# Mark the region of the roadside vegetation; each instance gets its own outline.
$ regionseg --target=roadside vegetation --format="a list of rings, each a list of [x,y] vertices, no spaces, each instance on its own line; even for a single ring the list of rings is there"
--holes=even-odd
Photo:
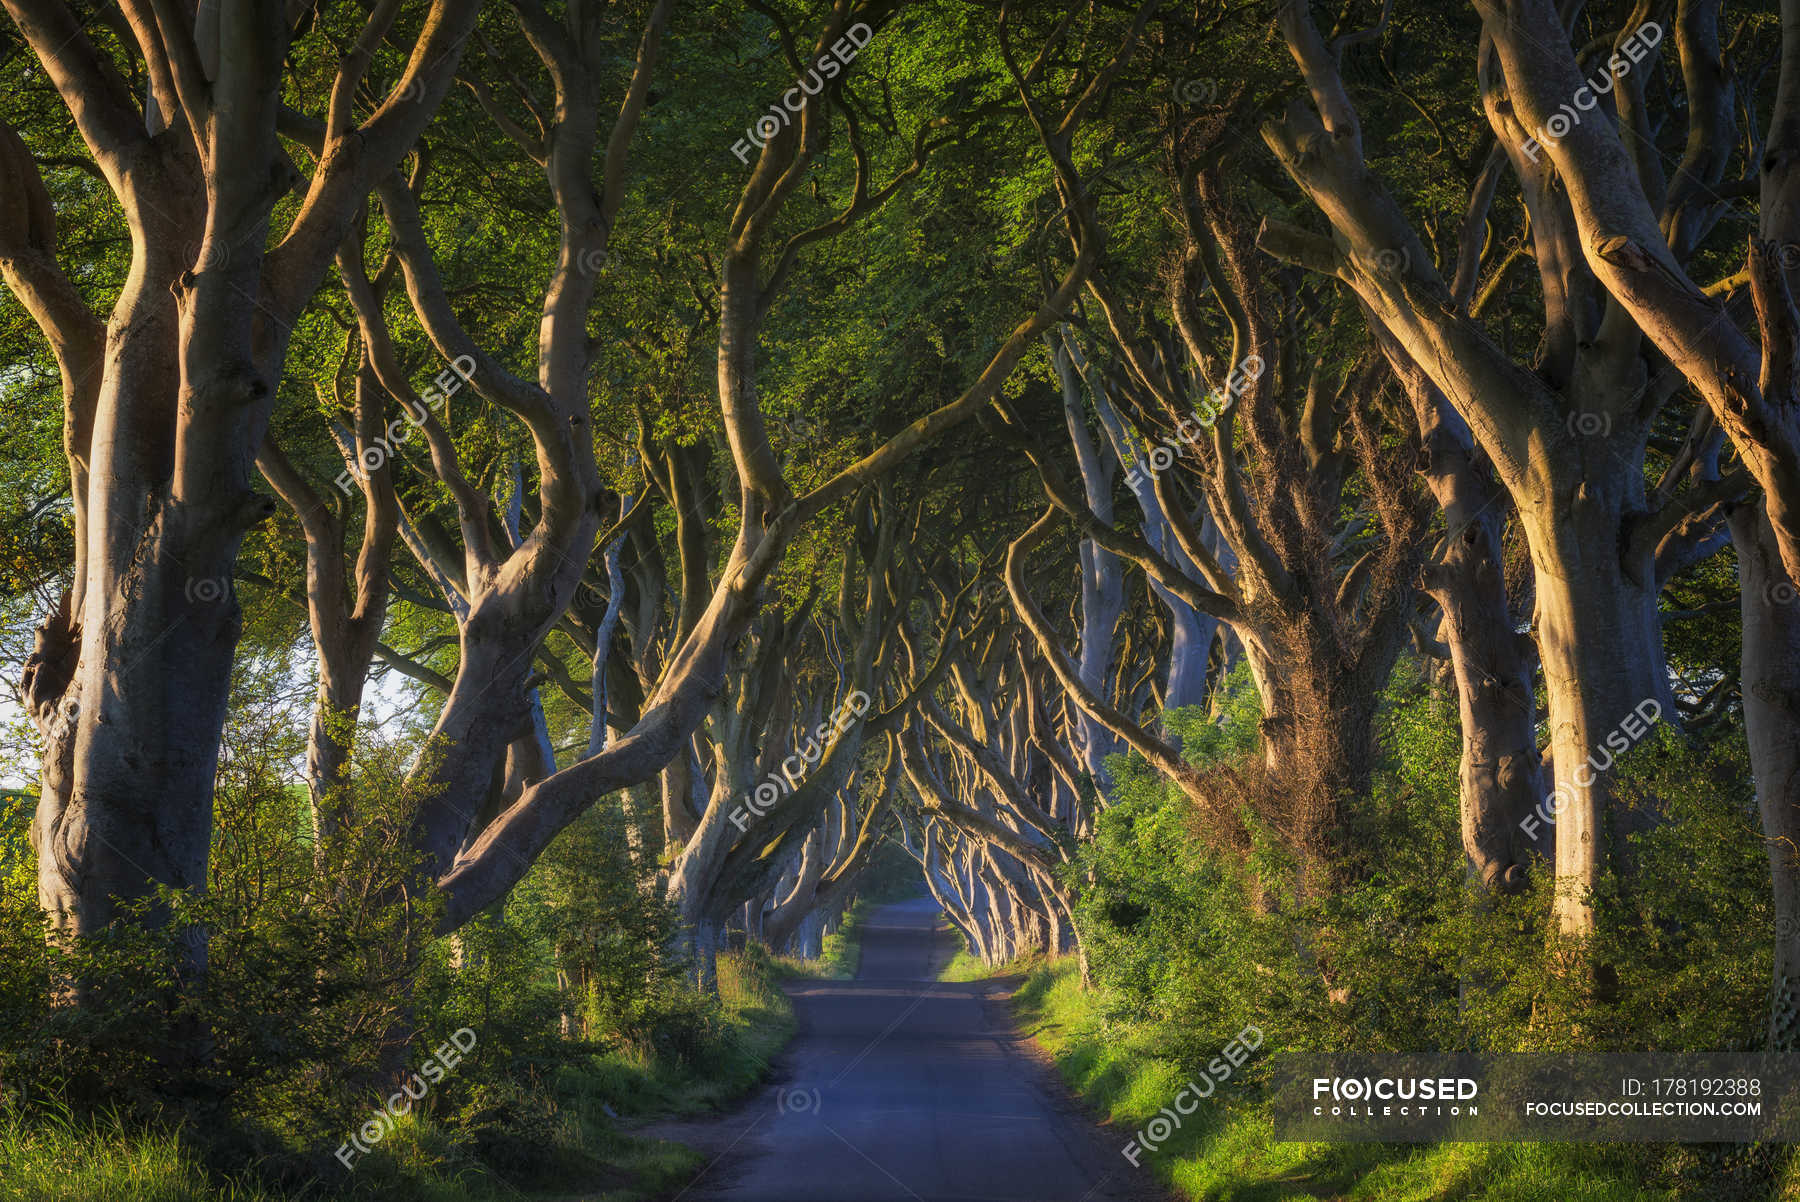
[[[446,947],[404,1009],[396,1009],[385,962],[362,955],[366,941],[314,925],[303,795],[281,786],[275,764],[234,756],[224,764],[220,808],[224,843],[207,912],[213,936],[208,988],[175,1012],[165,1007],[178,948],[156,940],[91,952],[80,978],[116,1000],[104,1024],[22,988],[48,968],[26,832],[30,795],[0,800],[0,805],[0,1202],[286,1202],[319,1196],[450,1202],[580,1196],[611,1202],[667,1197],[700,1167],[690,1148],[633,1134],[648,1121],[722,1111],[757,1085],[793,1032],[793,1007],[779,986],[793,977],[850,978],[859,960],[859,924],[876,903],[917,890],[905,856],[893,850],[875,859],[866,885],[812,960],[750,942],[717,956],[716,992],[701,991],[679,949],[674,918],[616,816],[599,809],[564,835],[505,904]],[[383,1118],[383,1043],[373,1032],[400,1015],[419,1033],[404,1058],[403,1077],[457,1030],[473,1032],[472,1046],[407,1114]],[[214,1060],[203,1076],[161,1058],[171,1024],[207,1028]],[[406,906],[341,902],[365,929],[404,926]],[[372,1118],[383,1126],[366,1151],[334,1157]],[[580,966],[580,988],[558,983],[557,967]],[[364,786],[378,787],[381,764],[368,763]]]
[[[853,979],[857,974],[861,963],[860,925],[874,906],[881,903],[864,897],[857,900],[845,914],[835,930],[823,936],[821,953],[818,957],[810,959],[792,955],[779,955],[773,959],[778,972],[787,977],[840,980]]]
[[[0,681],[0,1196],[274,1198],[655,1195],[693,1161],[635,1136],[652,1118],[721,1108],[755,1083],[793,1021],[785,998],[858,972],[857,926],[892,878],[928,892],[964,944],[950,978],[1008,972],[1080,1087],[1128,1122],[1253,1025],[1264,1038],[1216,1107],[1150,1166],[1204,1195],[1779,1198],[1796,1190],[1790,1148],[1299,1149],[1271,1144],[1262,1074],[1282,1052],[1800,1053],[1800,0],[1339,0],[4,0],[0,5]]]
[[[1272,1056],[1299,1050],[1522,1050],[1532,1048],[1732,1050],[1755,1046],[1772,948],[1760,842],[1730,790],[1740,771],[1728,741],[1661,742],[1630,758],[1624,773],[1632,786],[1666,799],[1679,825],[1641,840],[1643,863],[1657,866],[1630,897],[1607,893],[1600,918],[1609,937],[1625,948],[1617,994],[1600,1004],[1575,993],[1536,952],[1550,936],[1535,916],[1544,912],[1529,894],[1482,906],[1468,887],[1452,809],[1457,767],[1456,734],[1423,682],[1401,678],[1387,696],[1380,721],[1389,755],[1376,774],[1372,835],[1393,852],[1381,869],[1321,909],[1287,897],[1275,906],[1260,905],[1247,877],[1208,853],[1185,798],[1123,755],[1112,763],[1122,788],[1074,872],[1090,877],[1081,912],[1093,981],[1084,989],[1075,956],[1029,957],[988,967],[963,947],[944,979],[1015,978],[1012,1003],[1022,1029],[1051,1054],[1068,1086],[1112,1125],[1123,1158],[1125,1146],[1248,1025],[1260,1030],[1258,1053],[1138,1163],[1189,1198],[1218,1202],[1300,1199],[1511,1202],[1743,1202],[1800,1199],[1800,1155],[1787,1145],[1357,1144],[1278,1143],[1264,1094]],[[1239,693],[1206,722],[1212,733],[1188,746],[1201,766],[1249,744],[1258,716]],[[1338,1000],[1327,1000],[1283,952],[1300,930],[1327,930]],[[1680,861],[1681,848],[1698,848],[1719,872],[1700,896]],[[1489,949],[1481,965],[1466,960],[1468,946]]]
[[[321,1182],[336,1197],[422,1202],[499,1202],[503,1199],[565,1199],[575,1194],[595,1202],[631,1202],[666,1197],[694,1175],[701,1158],[683,1145],[634,1136],[631,1129],[653,1119],[717,1111],[750,1090],[792,1033],[792,1007],[778,988],[779,975],[768,955],[759,951],[720,957],[720,995],[708,1014],[708,1029],[683,1059],[669,1052],[611,1047],[566,1047],[553,1056],[480,1063],[480,1046],[429,1114],[400,1119],[350,1175],[301,1139],[288,1144],[260,1133],[255,1171],[234,1173],[223,1166],[239,1162],[242,1146],[201,1129],[175,1113],[128,1116],[104,1109],[80,1119],[54,1102],[0,1112],[0,1202],[298,1202],[318,1196]],[[362,1114],[346,1115],[343,1139],[381,1103],[372,1093]]]
[[[818,966],[753,945],[718,956],[717,994],[701,993],[672,944],[673,920],[635,867],[621,830],[598,814],[565,836],[503,908],[471,928],[419,984],[405,1018],[419,1033],[401,1067],[412,1070],[458,1029],[474,1032],[473,1046],[408,1114],[385,1118],[381,1042],[372,1033],[396,1016],[389,975],[353,952],[367,945],[300,922],[301,894],[284,892],[282,880],[302,881],[310,847],[291,824],[300,801],[279,788],[256,791],[232,762],[220,813],[233,838],[254,841],[255,855],[217,860],[208,989],[174,1014],[163,1005],[174,957],[156,943],[94,952],[83,980],[116,1000],[106,1023],[90,1023],[17,987],[44,969],[45,939],[36,917],[31,855],[21,827],[29,798],[14,797],[0,814],[0,972],[0,1201],[13,1202],[288,1202],[320,1195],[441,1202],[581,1196],[616,1202],[666,1196],[698,1167],[691,1149],[631,1133],[648,1120],[722,1110],[757,1084],[793,1030],[792,1008],[779,983],[797,972],[839,973],[855,960],[855,909]],[[162,1062],[169,1023],[205,1025],[214,1047],[203,1090],[171,1091],[165,1083],[183,1066]],[[561,939],[561,964],[583,959],[589,969],[580,995],[558,989],[551,946]],[[334,1156],[371,1120],[381,1125],[366,1154],[350,1147],[347,1167]],[[579,958],[568,942],[584,929],[592,942]],[[386,911],[375,905],[357,914],[372,924]]]
[[[1740,1149],[1717,1145],[1438,1144],[1434,1145],[1276,1143],[1270,1119],[1257,1104],[1254,1085],[1227,1086],[1133,1169],[1122,1157],[1120,1171],[1150,1173],[1186,1198],[1214,1202],[1327,1202],[1751,1202],[1792,1202],[1800,1197],[1800,1175],[1790,1149],[1768,1146]],[[1135,1024],[1108,1017],[1102,997],[1081,989],[1076,964],[1066,956],[1032,970],[1013,995],[1019,1026],[1052,1056],[1066,1085],[1105,1121],[1121,1149],[1192,1077],[1192,1069],[1166,1053],[1168,1032],[1154,1023]]]

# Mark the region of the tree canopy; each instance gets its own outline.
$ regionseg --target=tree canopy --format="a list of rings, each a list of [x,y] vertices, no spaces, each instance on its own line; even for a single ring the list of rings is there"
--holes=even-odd
[[[982,961],[1071,954],[1083,981],[1208,1032],[1249,1004],[1285,1014],[1289,1046],[1330,1046],[1362,1023],[1380,1049],[1547,1046],[1550,1015],[1609,1049],[1647,1012],[1671,1048],[1709,1018],[1732,1046],[1794,1051],[1800,1012],[1800,7],[1488,0],[1464,6],[866,0],[714,2],[3,0],[0,107],[0,639],[13,687],[9,768],[30,838],[0,844],[35,951],[16,988],[37,1023],[113,1012],[123,987],[95,946],[120,937],[169,942],[165,1017],[243,968],[236,920],[191,909],[242,893],[256,837],[279,841],[281,940],[335,917],[369,932],[348,977],[451,982],[481,956],[555,976],[561,1037],[598,1006],[623,1030],[649,996],[719,992],[719,955],[747,943],[810,956],[884,864],[905,863]],[[391,1067],[418,1015],[366,1012],[370,1063]],[[515,962],[481,941],[526,907],[543,945]],[[173,1077],[206,1058],[208,1020],[171,1025]],[[1714,998],[1647,974],[1684,957],[1723,984]],[[1231,985],[1195,985],[1207,955]]]

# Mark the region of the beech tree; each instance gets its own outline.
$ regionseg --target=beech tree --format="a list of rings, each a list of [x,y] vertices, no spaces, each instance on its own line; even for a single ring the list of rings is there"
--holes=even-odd
[[[1362,38],[1348,34],[1327,45],[1302,3],[1283,8],[1282,32],[1310,93],[1264,127],[1264,139],[1332,228],[1330,240],[1270,221],[1260,243],[1275,253],[1335,277],[1353,290],[1369,315],[1465,419],[1516,508],[1534,559],[1535,632],[1547,690],[1554,771],[1555,845],[1559,922],[1566,933],[1592,932],[1591,891],[1613,852],[1645,817],[1609,804],[1608,773],[1589,767],[1590,757],[1647,702],[1672,721],[1677,713],[1662,650],[1658,560],[1683,558],[1678,544],[1705,532],[1688,519],[1708,514],[1742,486],[1729,476],[1651,498],[1642,466],[1654,418],[1683,385],[1680,374],[1660,371],[1632,313],[1597,287],[1557,161],[1527,144],[1531,130],[1492,68],[1495,36],[1483,40],[1481,95],[1501,153],[1519,184],[1543,301],[1543,338],[1535,368],[1523,364],[1496,344],[1448,282],[1391,195],[1364,162],[1361,128],[1340,74],[1339,60]],[[1620,77],[1615,93],[1627,113],[1641,101],[1641,75]],[[1687,224],[1684,256],[1717,217],[1716,211]],[[1478,179],[1471,212],[1491,204],[1491,182]]]
[[[383,43],[398,35],[399,4],[383,4],[346,29],[304,29],[305,6],[235,3],[190,10],[146,3],[122,5],[123,26],[89,32],[60,0],[21,0],[6,9],[52,83],[120,210],[132,244],[132,273],[104,321],[90,310],[57,261],[53,217],[37,167],[8,131],[7,283],[37,320],[63,367],[66,440],[76,528],[73,582],[39,631],[22,690],[45,746],[35,826],[42,904],[63,936],[94,934],[119,905],[158,885],[200,885],[209,853],[213,780],[240,617],[231,572],[244,532],[272,511],[250,477],[295,324],[372,189],[414,145],[446,91],[476,14],[475,2],[434,2],[404,46],[404,64],[371,113],[358,117]],[[282,90],[291,53],[341,39],[345,48],[326,87],[310,171],[302,171],[284,144]],[[301,197],[296,212],[278,232],[274,209],[290,193]],[[125,72],[148,82],[141,102]]]
[[[1800,20],[1702,1],[1568,8],[1521,0],[1437,10],[1191,7],[830,0],[726,5],[543,0],[272,4],[5,0],[16,94],[0,98],[0,255],[5,447],[0,643],[42,755],[31,823],[40,901],[60,960],[164,887],[200,897],[213,863],[221,740],[247,665],[280,660],[300,701],[281,745],[321,908],[359,887],[434,917],[382,953],[422,974],[440,937],[456,974],[480,973],[484,935],[548,875],[568,905],[544,952],[567,1034],[578,1029],[613,904],[650,984],[717,992],[720,959],[748,940],[809,958],[896,848],[979,959],[1064,955],[1096,981],[1147,904],[1117,888],[1121,856],[1158,889],[1255,929],[1206,939],[1311,999],[1340,1031],[1397,1000],[1368,996],[1366,900],[1398,864],[1432,878],[1404,919],[1437,974],[1476,1002],[1500,995],[1467,931],[1525,930],[1599,968],[1595,1007],[1622,997],[1629,923],[1689,938],[1694,915],[1633,905],[1657,889],[1640,865],[1721,835],[1670,828],[1685,786],[1656,773],[1722,747],[1749,755],[1776,927],[1768,1043],[1792,1046],[1800,965],[1796,425]],[[339,881],[345,847],[400,805],[392,880]],[[1722,891],[1750,875],[1721,852],[1695,871]],[[183,981],[204,981],[199,928],[184,931]],[[599,863],[631,880],[568,883]],[[105,1002],[71,978],[55,999]]]

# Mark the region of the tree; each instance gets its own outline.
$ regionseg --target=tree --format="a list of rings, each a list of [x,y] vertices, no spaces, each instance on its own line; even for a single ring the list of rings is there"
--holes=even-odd
[[[90,34],[58,0],[16,0],[6,10],[37,56],[119,207],[132,240],[132,272],[101,327],[54,257],[54,227],[38,170],[9,134],[5,170],[24,211],[9,207],[9,261],[30,260],[6,278],[56,348],[65,380],[65,429],[77,527],[73,583],[40,632],[22,687],[46,748],[33,842],[39,853],[41,901],[63,937],[95,933],[120,904],[163,884],[183,889],[203,882],[210,838],[213,780],[241,611],[230,582],[243,533],[273,510],[249,476],[276,394],[291,331],[370,190],[414,144],[448,87],[478,6],[468,0],[434,2],[407,47],[399,77],[370,115],[358,121],[359,97],[399,16],[399,5],[380,5],[356,28],[307,31],[284,5],[230,3],[191,14],[166,5],[125,4],[123,28]],[[356,39],[337,65],[310,175],[302,175],[282,145],[281,87],[290,54],[336,38]],[[277,243],[267,250],[277,203],[297,189],[303,198]],[[120,67],[141,65],[149,90],[141,109]]]

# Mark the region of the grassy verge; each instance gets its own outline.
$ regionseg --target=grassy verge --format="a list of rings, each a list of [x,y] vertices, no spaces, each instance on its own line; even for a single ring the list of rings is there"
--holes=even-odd
[[[861,928],[870,911],[881,903],[858,899],[845,913],[837,931],[823,938],[820,957],[809,960],[794,956],[774,956],[777,971],[784,977],[793,978],[842,980],[854,978],[860,966],[861,952]]]
[[[947,982],[969,982],[997,977],[1025,975],[1042,966],[1043,958],[1035,953],[996,966],[989,966],[965,947],[959,947],[949,963],[940,971],[938,979]]]
[[[1220,1103],[1197,1113],[1140,1164],[1186,1197],[1214,1202],[1278,1202],[1290,1199],[1367,1200],[1371,1202],[1651,1202],[1688,1202],[1762,1199],[1790,1202],[1800,1199],[1800,1172],[1788,1148],[1720,1150],[1720,1146],[1528,1144],[1275,1144],[1267,1115],[1241,1095],[1231,1099],[1221,1092]],[[1020,1027],[1052,1055],[1068,1085],[1116,1124],[1120,1146],[1187,1083],[1188,1073],[1157,1053],[1155,1032],[1105,1020],[1093,994],[1081,991],[1073,960],[1054,960],[1031,968],[1013,1000]]]
[[[169,1133],[128,1133],[115,1122],[79,1125],[63,1116],[49,1116],[27,1126],[12,1117],[0,1118],[0,1199],[10,1202],[69,1199],[79,1202],[187,1202],[191,1199],[217,1199],[221,1202],[262,1202],[279,1198],[252,1185],[214,1184],[177,1137]]]
[[[485,1123],[479,1139],[452,1140],[450,1128],[426,1117],[405,1119],[348,1175],[327,1154],[317,1182],[284,1189],[249,1179],[224,1181],[206,1171],[192,1147],[178,1133],[128,1130],[116,1122],[81,1123],[59,1116],[34,1116],[29,1123],[0,1107],[0,1202],[294,1202],[324,1198],[376,1198],[398,1202],[492,1202],[525,1199],[631,1202],[662,1195],[693,1176],[701,1156],[683,1145],[635,1137],[620,1128],[629,1120],[703,1112],[723,1106],[749,1090],[793,1032],[793,1008],[776,983],[782,970],[761,949],[719,957],[719,1017],[708,1041],[685,1060],[620,1052],[573,1057],[555,1068],[549,1089],[554,1099],[550,1124],[520,1129],[502,1103],[472,1118]]]

